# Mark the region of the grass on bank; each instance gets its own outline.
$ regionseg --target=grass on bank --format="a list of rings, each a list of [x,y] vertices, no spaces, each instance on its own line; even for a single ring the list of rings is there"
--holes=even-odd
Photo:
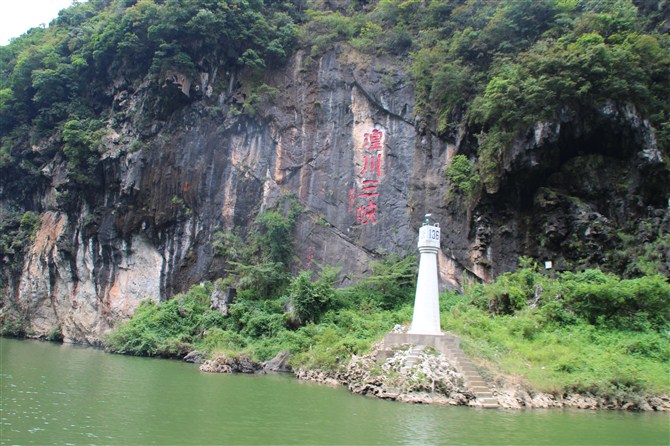
[[[450,291],[441,296],[442,329],[460,335],[465,351],[488,366],[491,379],[512,377],[528,384],[533,389],[559,395],[574,392],[587,393],[614,398],[632,394],[670,394],[670,350],[668,317],[670,313],[670,283],[660,275],[623,280],[595,269],[577,273],[566,272],[550,277],[538,271],[537,266],[527,262],[518,272],[502,275],[493,284],[469,286],[462,295]],[[387,275],[397,263],[387,267],[386,272],[351,288],[334,289],[332,275],[314,279],[309,271],[293,278],[280,296],[260,299],[243,291],[226,316],[209,308],[213,285],[195,286],[187,293],[158,304],[147,301],[140,306],[133,318],[113,331],[105,342],[111,351],[130,354],[180,357],[195,349],[205,352],[245,352],[260,360],[268,360],[282,350],[291,351],[293,367],[336,371],[345,366],[352,354],[364,353],[396,324],[408,323],[411,319],[414,284],[405,274]],[[298,302],[304,305],[302,319],[295,314]],[[407,262],[402,267],[410,271],[413,263]]]
[[[670,285],[665,277],[656,275],[624,280],[597,270],[589,270],[577,273],[567,272],[551,277],[539,272],[536,266],[528,265],[516,272],[499,277],[494,284],[472,286],[462,295],[447,293],[442,296],[442,327],[461,336],[465,351],[490,365],[493,380],[496,374],[516,376],[524,380],[534,389],[558,395],[573,392],[616,397],[628,393],[670,394],[670,327],[667,320],[670,315]]]
[[[533,316],[532,312],[516,316],[500,316],[492,318],[480,309],[459,306],[443,319],[446,329],[461,336],[464,350],[490,367],[490,379],[519,379],[528,383],[532,389],[557,395],[575,392],[615,397],[631,392],[636,393],[669,394],[670,390],[670,357],[667,332],[644,331],[640,332],[597,327],[586,323],[579,323],[566,327],[544,325]]]

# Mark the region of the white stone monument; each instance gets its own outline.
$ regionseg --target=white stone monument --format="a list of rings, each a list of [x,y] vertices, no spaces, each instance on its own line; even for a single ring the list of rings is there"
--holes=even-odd
[[[419,231],[418,247],[420,252],[419,268],[412,323],[408,334],[442,335],[440,323],[437,257],[440,247],[440,228],[438,223],[432,224],[428,221],[431,214],[426,214],[426,221]]]

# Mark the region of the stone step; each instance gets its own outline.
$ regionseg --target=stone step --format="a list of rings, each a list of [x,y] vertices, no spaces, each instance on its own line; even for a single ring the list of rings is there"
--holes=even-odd
[[[481,377],[477,376],[464,376],[464,382],[469,386],[484,386],[488,388],[488,384],[481,379]]]
[[[481,403],[480,407],[483,409],[497,409],[500,407],[498,403],[497,402],[495,403]]]
[[[377,352],[376,361],[381,364],[382,364],[387,360],[393,356],[395,352],[391,350],[380,350]]]
[[[482,386],[487,388],[488,390],[489,386],[490,385],[479,376],[474,377],[472,376],[467,376],[469,377],[464,377],[464,381],[465,381],[471,386]]]
[[[477,406],[483,408],[495,408],[499,407],[498,401],[493,395],[489,387],[480,374],[477,367],[474,365],[460,347],[460,339],[454,336],[448,335],[435,340],[426,339],[420,336],[390,334],[385,337],[385,343],[386,347],[393,345],[410,345],[410,350],[406,354],[406,359],[401,370],[406,371],[419,362],[420,354],[425,346],[416,344],[416,342],[426,342],[434,347],[441,353],[446,356],[456,369],[463,376],[463,380],[467,388],[475,395],[476,399],[473,403]],[[386,355],[379,355],[383,357]]]
[[[492,397],[481,397],[483,398],[478,398],[477,401],[483,404],[492,404],[499,405],[498,401],[496,398]]]
[[[471,385],[481,385],[488,386],[488,383],[482,379],[480,375],[473,375],[465,376],[464,374],[464,379]]]
[[[489,389],[489,384],[484,381],[480,378],[472,379],[473,378],[469,379],[465,379],[464,381],[471,387],[484,387],[488,389]]]
[[[482,408],[498,408],[499,406],[497,399],[494,396],[488,385],[481,376],[477,368],[459,348],[450,351],[454,364],[463,375],[465,383],[469,390],[473,392],[476,398],[477,405]]]
[[[403,373],[408,371],[419,362],[421,353],[426,347],[422,345],[411,346],[408,352],[403,367],[400,368]]]
[[[459,347],[455,344],[444,344],[438,349],[444,352],[455,352],[457,349]]]
[[[478,400],[488,398],[493,398],[493,394],[490,392],[474,392],[476,397]]]

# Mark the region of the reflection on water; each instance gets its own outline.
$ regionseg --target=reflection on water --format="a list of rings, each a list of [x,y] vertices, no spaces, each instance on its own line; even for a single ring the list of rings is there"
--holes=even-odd
[[[512,411],[412,405],[377,400],[351,395],[343,389],[298,382],[289,376],[236,376],[200,373],[195,366],[175,361],[118,356],[87,348],[0,338],[0,444],[409,444],[651,444],[670,444],[668,416],[663,414],[637,414],[609,412],[547,410],[543,411]]]

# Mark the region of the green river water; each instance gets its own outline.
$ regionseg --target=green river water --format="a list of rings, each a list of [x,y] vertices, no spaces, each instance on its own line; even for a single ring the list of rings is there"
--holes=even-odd
[[[277,375],[249,376],[200,373],[196,366],[176,361],[111,355],[92,348],[0,338],[0,444],[297,444],[530,444],[670,445],[670,417],[666,414],[549,410],[515,411],[412,405],[366,398],[349,394],[345,389],[300,382],[289,376]]]

